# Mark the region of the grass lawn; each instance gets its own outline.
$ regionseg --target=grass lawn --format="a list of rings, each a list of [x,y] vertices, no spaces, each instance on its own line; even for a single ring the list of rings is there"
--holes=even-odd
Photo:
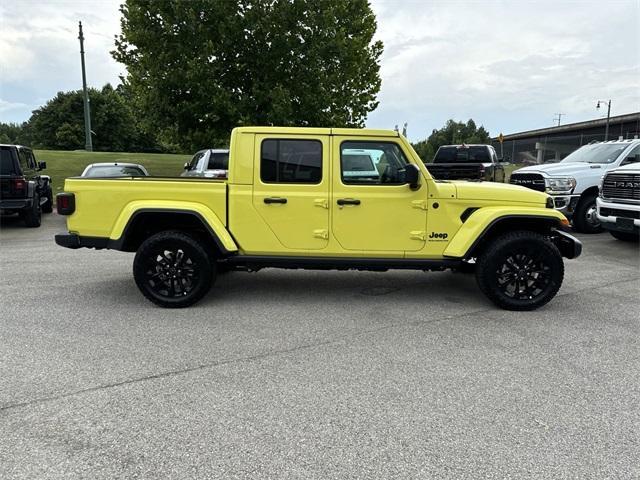
[[[35,150],[36,160],[47,162],[47,168],[42,173],[52,177],[54,195],[63,190],[64,178],[80,175],[88,164],[106,162],[124,162],[141,164],[147,169],[150,175],[159,176],[178,176],[182,173],[184,163],[190,160],[191,156],[187,155],[163,154],[133,153],[103,152],[69,151]]]

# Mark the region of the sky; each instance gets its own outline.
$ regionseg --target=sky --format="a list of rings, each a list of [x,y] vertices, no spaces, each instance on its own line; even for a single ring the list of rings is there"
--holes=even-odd
[[[448,0],[426,1],[372,0],[378,23],[376,38],[382,40],[385,47],[381,62],[382,87],[379,96],[379,106],[367,119],[367,127],[390,128],[408,123],[408,137],[413,140],[425,138],[450,118],[463,121],[472,118],[495,135],[551,126],[557,113],[562,113],[562,124],[606,116],[606,109],[595,109],[597,100],[612,100],[612,116],[640,110],[640,0],[580,1],[546,1]],[[109,53],[114,47],[114,37],[119,31],[119,0],[90,1],[66,0],[33,1],[27,0],[1,0],[0,6],[0,120],[4,122],[21,122],[29,119],[31,112],[59,92],[82,88],[76,22],[83,20],[88,84],[98,88],[107,83],[117,84],[126,71]]]

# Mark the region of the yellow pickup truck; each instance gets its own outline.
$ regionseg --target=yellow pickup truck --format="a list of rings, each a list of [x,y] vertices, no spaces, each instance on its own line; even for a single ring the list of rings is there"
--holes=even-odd
[[[200,300],[209,290],[218,273],[231,270],[257,271],[263,267],[384,271],[394,269],[475,271],[478,286],[495,305],[512,310],[532,310],[550,301],[560,289],[564,273],[563,258],[579,257],[582,243],[564,231],[568,220],[554,208],[550,196],[527,188],[505,184],[434,180],[406,138],[394,131],[363,129],[266,127],[243,127],[232,130],[228,179],[139,177],[111,178],[69,178],[57,199],[58,214],[67,215],[67,232],[55,236],[57,244],[70,248],[106,248],[136,253],[133,268],[135,281],[144,296],[162,307],[186,307]]]

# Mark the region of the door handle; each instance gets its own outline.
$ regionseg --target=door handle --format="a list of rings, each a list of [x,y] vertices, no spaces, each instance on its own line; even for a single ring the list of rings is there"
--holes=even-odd
[[[337,204],[341,206],[346,205],[360,205],[360,199],[346,198],[344,199],[339,199],[337,200]]]
[[[268,198],[264,198],[264,203],[267,204],[284,204],[288,203],[286,198],[274,197],[266,197]]]

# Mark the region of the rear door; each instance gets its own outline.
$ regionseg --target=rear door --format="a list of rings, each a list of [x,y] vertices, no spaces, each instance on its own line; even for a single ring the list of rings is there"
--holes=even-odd
[[[255,161],[252,205],[269,227],[285,249],[308,250],[321,250],[328,245],[329,231],[329,140],[327,135],[255,135]]]

